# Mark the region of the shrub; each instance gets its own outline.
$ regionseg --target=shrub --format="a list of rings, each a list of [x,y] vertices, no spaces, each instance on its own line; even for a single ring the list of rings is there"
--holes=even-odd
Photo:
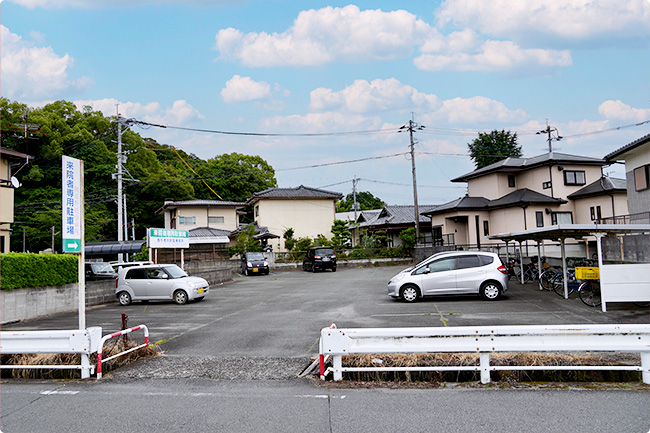
[[[63,255],[20,253],[6,253],[0,255],[0,286],[2,290],[10,290],[22,288],[45,286],[55,286],[73,283],[78,281],[78,258],[74,255]]]

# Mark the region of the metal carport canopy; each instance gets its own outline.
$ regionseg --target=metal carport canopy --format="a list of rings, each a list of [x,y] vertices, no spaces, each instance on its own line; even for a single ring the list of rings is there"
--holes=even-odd
[[[488,239],[502,240],[507,243],[511,241],[522,242],[529,240],[533,240],[537,242],[538,250],[538,256],[541,256],[540,245],[543,240],[559,241],[561,245],[564,290],[565,298],[568,298],[568,284],[566,260],[565,247],[565,239],[569,238],[574,239],[580,239],[586,236],[595,236],[597,241],[597,251],[599,268],[603,265],[601,242],[601,237],[613,234],[625,234],[650,232],[650,224],[565,224],[538,228],[519,232],[505,233],[487,236]],[[538,260],[538,271],[541,276],[541,260]],[[521,271],[522,285],[524,282],[524,273]],[[523,261],[520,248],[520,261],[523,266]]]
[[[92,243],[86,243],[84,250],[86,255],[116,254],[121,253],[129,253],[131,254],[140,252],[145,240],[135,240],[131,241],[116,241]]]

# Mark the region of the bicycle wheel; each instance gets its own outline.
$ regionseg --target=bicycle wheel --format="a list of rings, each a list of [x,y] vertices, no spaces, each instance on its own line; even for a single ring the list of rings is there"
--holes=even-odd
[[[552,281],[553,291],[557,294],[562,297],[564,297],[564,292],[563,275],[558,273]]]
[[[585,304],[591,307],[596,307],[601,305],[601,297],[600,290],[596,283],[592,283],[591,281],[584,281],[578,289],[580,300]]]
[[[540,286],[545,290],[552,291],[553,289],[553,279],[556,275],[554,271],[547,270],[542,273],[540,277]]]

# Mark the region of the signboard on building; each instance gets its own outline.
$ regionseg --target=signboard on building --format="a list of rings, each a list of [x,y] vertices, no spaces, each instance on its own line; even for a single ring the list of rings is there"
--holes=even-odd
[[[147,244],[148,248],[189,248],[189,232],[186,230],[169,229],[149,228],[147,234]]]
[[[82,192],[83,176],[81,160],[69,157],[64,155],[62,158],[62,244],[64,253],[81,253],[82,244],[81,240],[82,236],[83,212],[82,199]]]

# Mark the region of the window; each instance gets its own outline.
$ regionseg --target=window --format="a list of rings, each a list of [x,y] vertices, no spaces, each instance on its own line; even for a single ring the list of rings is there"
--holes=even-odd
[[[544,227],[544,215],[542,211],[537,211],[535,212],[536,222],[536,227]]]
[[[572,224],[573,222],[572,216],[572,212],[553,212],[551,215],[552,221],[552,225],[565,224]]]
[[[641,191],[649,188],[649,165],[645,165],[634,169],[634,173],[635,191]]]
[[[196,225],[196,217],[179,217],[179,225]]]
[[[602,219],[601,207],[600,206],[596,206],[596,215],[597,219]]]
[[[578,171],[564,170],[564,177],[565,185],[584,185],[586,182],[585,175],[585,171]]]
[[[209,225],[212,224],[224,224],[224,217],[222,216],[210,216],[209,215],[208,220]]]
[[[593,221],[598,219],[598,220],[602,219],[602,215],[601,208],[600,206],[592,207],[594,206],[590,207],[590,212],[591,220]]]
[[[494,258],[491,256],[484,255],[480,255],[478,256],[481,263],[481,266],[483,266],[491,264],[494,262]]]
[[[254,209],[254,215],[256,219],[259,215],[259,205],[256,205]]]
[[[427,272],[427,271],[432,273],[435,272],[447,271],[455,269],[456,257],[452,258],[448,258],[442,259],[432,262],[427,265],[421,267],[415,271],[415,274],[423,274]]]
[[[590,207],[590,216],[592,221],[596,219],[595,213],[595,209],[592,205],[592,207]]]
[[[141,269],[135,268],[137,269],[133,269],[129,270],[125,278],[128,279],[147,279],[147,276],[146,269]]]
[[[489,234],[489,222],[487,221],[483,221],[483,228],[484,236],[488,236]]]
[[[507,176],[508,182],[508,186],[511,187],[515,187],[515,175],[511,175],[513,174]]]
[[[473,268],[481,266],[481,263],[478,256],[476,255],[469,255],[465,256],[462,256],[458,257],[458,269],[462,269]]]
[[[543,182],[542,185],[543,189],[550,189],[552,186],[552,182],[548,181],[547,182]]]

